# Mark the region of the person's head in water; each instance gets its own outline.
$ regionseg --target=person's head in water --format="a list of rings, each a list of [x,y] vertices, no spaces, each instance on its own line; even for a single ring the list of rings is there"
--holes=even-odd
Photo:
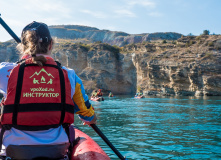
[[[41,66],[42,66],[42,64],[46,62],[46,58],[43,56],[37,56],[36,58],[36,54],[50,54],[52,49],[53,44],[53,40],[51,36],[47,25],[43,23],[33,21],[33,22],[27,25],[22,31],[21,38],[21,42],[18,46],[18,48],[24,56],[28,56],[32,57],[33,63],[35,63]]]

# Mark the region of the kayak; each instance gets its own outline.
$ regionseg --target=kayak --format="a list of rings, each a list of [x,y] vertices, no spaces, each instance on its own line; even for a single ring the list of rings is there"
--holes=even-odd
[[[104,98],[102,97],[95,97],[94,99],[92,96],[90,100],[95,101],[104,101]]]
[[[71,126],[69,130],[70,134],[70,139],[74,140],[74,136],[72,137],[71,135],[75,135],[75,144],[71,151],[70,155],[67,156],[70,158],[59,159],[62,160],[111,160],[109,157],[97,143],[91,138],[86,134],[78,129],[74,126]],[[19,157],[18,159],[28,159],[26,158],[28,157],[32,157],[31,160],[33,157],[33,155],[28,155],[33,151],[29,150],[28,149],[29,153],[27,154],[23,154],[19,153],[18,157]],[[38,158],[36,157],[35,159],[49,159],[47,158],[41,158],[45,156],[43,156],[39,153],[34,152],[35,156],[37,153],[39,156]],[[8,158],[4,157],[1,157],[0,155],[0,159],[2,160],[6,160]],[[51,151],[50,154],[52,154]],[[55,153],[54,153],[55,155],[57,154]],[[23,156],[21,156],[22,154]]]
[[[75,139],[79,137],[80,137],[80,139],[76,145],[74,147],[72,151],[71,158],[71,160],[110,160],[110,159],[107,155],[95,141],[86,134],[79,130],[80,129],[75,128]]]
[[[142,96],[136,96],[133,98],[141,99],[139,98],[144,98],[143,94]]]

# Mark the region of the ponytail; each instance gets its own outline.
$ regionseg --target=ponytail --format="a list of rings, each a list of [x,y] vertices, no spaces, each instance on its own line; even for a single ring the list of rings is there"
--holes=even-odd
[[[38,54],[47,54],[49,45],[51,44],[51,40],[53,44],[53,40],[52,39],[49,41],[43,41],[37,34],[35,30],[27,30],[21,37],[22,43],[16,47],[22,52],[22,53],[26,55],[30,55],[32,58],[33,63],[40,65],[38,66],[43,66],[44,63],[46,63],[47,59],[43,56],[42,55],[38,56],[35,55]]]
[[[32,62],[40,66],[43,66],[44,62],[45,64],[47,60],[44,56],[41,55],[39,56],[34,55],[36,56],[32,55]]]

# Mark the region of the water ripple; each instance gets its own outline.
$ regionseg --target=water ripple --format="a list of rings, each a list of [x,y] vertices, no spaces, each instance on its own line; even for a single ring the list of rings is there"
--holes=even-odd
[[[221,159],[221,102],[220,97],[163,97],[159,98],[155,97],[151,97],[140,99],[134,99],[133,97],[125,96],[116,96],[118,97],[111,98],[105,97],[105,101],[101,102],[91,102],[94,107],[98,117],[98,126],[118,150],[125,156],[130,159],[142,160],[151,159],[166,159],[177,160],[188,159],[194,160],[203,159]],[[92,137],[105,151],[110,156],[112,160],[117,160],[118,158],[113,152],[91,128],[83,126],[79,120],[76,120],[76,124],[86,133]]]

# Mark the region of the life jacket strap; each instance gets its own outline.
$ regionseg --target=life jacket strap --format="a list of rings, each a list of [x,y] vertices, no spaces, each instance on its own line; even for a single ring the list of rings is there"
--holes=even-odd
[[[17,117],[20,100],[22,87],[23,78],[24,74],[25,63],[22,63],[20,66],[18,76],[16,89],[16,93],[14,103],[15,105],[13,109],[12,123],[13,125],[17,125]]]

